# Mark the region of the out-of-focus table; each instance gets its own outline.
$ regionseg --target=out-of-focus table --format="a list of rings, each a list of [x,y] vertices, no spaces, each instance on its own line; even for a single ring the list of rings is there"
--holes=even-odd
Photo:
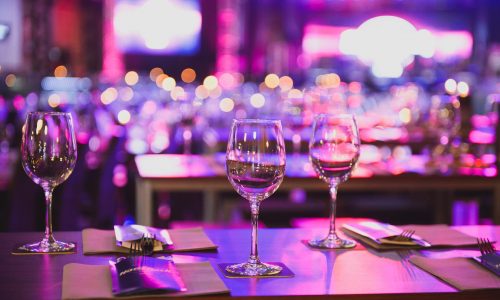
[[[202,191],[204,195],[204,221],[214,221],[218,191],[234,191],[226,176],[222,157],[215,155],[189,155],[149,154],[136,156],[135,161],[137,169],[136,186],[136,215],[137,223],[147,225],[153,225],[153,192],[167,191],[174,192]],[[373,191],[473,191],[489,191],[493,193],[493,209],[492,216],[495,224],[500,224],[500,181],[498,177],[489,175],[479,176],[479,171],[474,175],[428,175],[422,174],[422,162],[417,158],[413,161],[408,161],[398,165],[383,166],[375,164],[358,166],[351,179],[341,185],[341,190],[346,191],[368,192]],[[311,191],[327,191],[327,185],[316,177],[305,155],[287,157],[286,176],[278,190],[285,191],[300,188]],[[463,170],[462,174],[473,173],[473,170]]]
[[[274,300],[289,299],[446,299],[498,299],[500,290],[481,290],[461,292],[409,263],[397,252],[376,252],[372,250],[348,250],[326,251],[313,250],[304,245],[301,240],[325,234],[325,227],[315,229],[260,229],[259,234],[259,254],[263,261],[285,263],[296,275],[292,278],[275,278],[259,279],[255,278],[237,279],[224,278],[217,266],[218,263],[242,262],[248,258],[250,246],[250,230],[206,230],[208,237],[219,246],[218,251],[181,253],[173,255],[175,263],[183,263],[209,261],[231,292],[231,297],[226,295],[199,297],[199,299],[259,299],[263,297]],[[14,256],[9,253],[15,244],[39,240],[42,233],[0,233],[0,261],[2,268],[0,275],[0,298],[21,300],[26,299],[61,299],[63,266],[69,263],[78,263],[96,265],[107,265],[110,259],[117,259],[112,255],[83,256],[81,232],[56,232],[56,238],[77,242],[77,253],[68,255],[26,255]],[[463,226],[456,229],[471,235],[500,240],[500,226]],[[416,255],[444,257],[449,256],[479,256],[479,250],[462,250],[440,251],[426,251]]]

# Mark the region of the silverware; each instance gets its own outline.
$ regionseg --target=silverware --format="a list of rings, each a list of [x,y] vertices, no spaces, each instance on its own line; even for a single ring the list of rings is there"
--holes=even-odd
[[[142,255],[149,256],[153,255],[154,249],[156,238],[156,236],[148,233],[145,233],[141,239],[141,245]]]
[[[477,244],[482,256],[477,257],[473,258],[483,266],[494,273],[498,276],[500,276],[500,254],[495,248],[492,241],[486,238],[477,238]]]
[[[412,240],[412,236],[415,234],[415,230],[407,229],[403,231],[397,236],[392,240],[397,241],[410,241]]]

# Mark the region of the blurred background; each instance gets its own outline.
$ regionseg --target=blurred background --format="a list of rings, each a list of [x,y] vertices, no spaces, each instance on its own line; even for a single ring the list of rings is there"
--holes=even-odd
[[[500,2],[491,0],[164,0],[0,0],[0,231],[34,231],[43,227],[44,205],[42,189],[31,181],[22,170],[19,154],[21,128],[27,112],[38,110],[67,111],[73,113],[78,143],[78,161],[73,175],[55,191],[54,226],[55,230],[77,230],[87,227],[108,228],[114,225],[135,221],[135,156],[154,153],[219,155],[224,152],[230,123],[233,118],[268,117],[282,119],[289,154],[306,154],[312,115],[321,112],[348,112],[356,115],[363,144],[362,155],[355,177],[384,176],[389,181],[395,176],[449,176],[497,177],[497,104],[500,99]],[[492,224],[494,197],[493,191],[430,191],[408,192],[392,189],[370,193],[343,191],[340,186],[338,216],[373,218],[396,224],[409,223]],[[247,225],[248,205],[234,192],[223,192],[218,197],[235,201],[222,222],[203,223],[202,192],[156,192],[154,199],[154,225],[175,227],[189,224],[235,227]],[[301,189],[277,193],[265,201],[261,215],[264,227],[296,226],[328,216],[328,196],[326,185],[324,192]],[[436,204],[446,215],[436,218]]]

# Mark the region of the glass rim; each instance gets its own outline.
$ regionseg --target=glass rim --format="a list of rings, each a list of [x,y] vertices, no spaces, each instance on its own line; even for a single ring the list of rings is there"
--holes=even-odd
[[[71,113],[67,112],[58,112],[50,111],[46,112],[42,111],[35,111],[31,112],[28,112],[28,115],[71,115]]]
[[[334,118],[350,118],[355,119],[355,115],[353,114],[344,113],[336,114],[322,113],[315,116],[315,120],[317,118],[323,117]]]
[[[233,123],[250,123],[273,124],[281,124],[281,120],[277,119],[257,119],[251,118],[249,119],[233,119]]]

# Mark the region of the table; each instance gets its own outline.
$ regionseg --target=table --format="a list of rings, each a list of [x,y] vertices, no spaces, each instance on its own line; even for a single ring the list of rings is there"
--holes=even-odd
[[[224,296],[203,297],[199,299],[255,299],[272,295],[271,300],[292,299],[457,299],[498,299],[500,290],[487,290],[459,292],[436,278],[408,263],[404,263],[397,252],[378,252],[363,250],[348,250],[326,251],[312,250],[303,244],[301,240],[325,233],[326,228],[316,229],[260,229],[259,234],[259,251],[262,261],[282,261],[295,273],[295,278],[241,279],[229,279],[222,276],[215,264],[226,262],[240,262],[246,260],[249,253],[250,235],[249,230],[206,230],[207,234],[220,248],[217,252],[194,252],[174,255],[174,262],[190,262],[209,261],[230,290],[232,297]],[[64,265],[75,262],[89,264],[108,264],[108,260],[116,257],[107,255],[97,256],[83,256],[82,251],[81,232],[56,232],[56,237],[62,240],[77,241],[78,253],[70,255],[31,255],[14,256],[9,253],[14,244],[38,240],[42,233],[0,233],[0,261],[2,268],[0,275],[0,294],[2,299],[57,299],[61,298],[62,270]],[[500,226],[463,226],[456,229],[469,234],[500,240]],[[477,250],[455,250],[453,251],[435,251],[436,255],[470,256],[479,255]],[[425,251],[427,256],[432,256],[434,251]]]
[[[137,169],[136,184],[136,223],[147,225],[153,225],[153,196],[154,192],[168,191],[172,192],[203,191],[204,195],[204,221],[211,222],[215,220],[217,193],[224,191],[234,191],[227,179],[222,161],[217,156],[152,154],[154,155],[139,155],[135,157],[135,161]],[[492,191],[494,200],[492,213],[494,224],[500,224],[500,179],[495,176],[433,175],[423,175],[418,173],[422,169],[409,163],[406,168],[415,168],[406,173],[397,169],[391,173],[386,170],[375,170],[367,168],[359,168],[358,172],[350,179],[341,186],[342,191],[370,192],[375,191],[404,191],[413,192],[426,190],[442,192],[465,191]],[[300,188],[312,191],[327,191],[326,184],[317,178],[310,167],[302,163],[308,159],[303,155],[298,157],[299,163],[293,164],[293,159],[287,158],[287,173],[278,191],[289,191],[296,188]],[[305,168],[297,170],[302,164]],[[392,174],[399,171],[398,175]],[[441,222],[446,220],[435,220]]]

